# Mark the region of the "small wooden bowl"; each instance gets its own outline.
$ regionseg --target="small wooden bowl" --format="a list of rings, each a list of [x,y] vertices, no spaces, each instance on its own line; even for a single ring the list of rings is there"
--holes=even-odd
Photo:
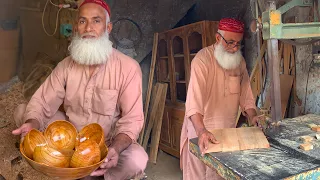
[[[42,163],[35,162],[35,161],[26,156],[23,145],[21,142],[20,147],[20,151],[22,155],[22,156],[28,163],[31,167],[37,171],[42,173],[52,178],[61,179],[79,179],[88,176],[94,171],[99,168],[99,167],[104,161],[107,155],[103,156],[99,162],[94,164],[90,166],[77,168],[68,168],[54,167],[46,165]]]
[[[103,152],[105,151],[105,146],[106,148],[104,137],[104,132],[102,128],[99,124],[95,123],[93,123],[86,126],[79,132],[77,137],[76,140],[75,148],[77,149],[77,148],[81,143],[86,141],[89,140],[95,141],[99,146],[100,147],[100,151]]]
[[[86,140],[79,145],[75,151],[71,159],[70,166],[71,167],[75,168],[82,167],[86,167],[96,163],[100,161],[101,155],[100,149],[98,144],[94,141],[90,140]]]
[[[62,150],[67,149],[72,150],[74,149],[77,135],[77,131],[75,127],[69,122],[64,120],[59,120],[49,124],[49,125],[44,132],[44,135],[48,143],[48,145],[57,150]]]
[[[58,167],[64,167],[66,168],[70,166],[70,161],[72,156],[74,152],[73,150],[68,150],[68,149],[60,151],[57,150],[49,146],[37,146],[34,150],[33,156],[33,160],[36,162],[45,164],[49,166]]]
[[[46,139],[45,138],[43,134],[39,131],[35,129],[30,130],[24,138],[23,144],[24,148],[24,149],[26,156],[32,159],[35,147],[39,146],[43,146],[47,145]]]

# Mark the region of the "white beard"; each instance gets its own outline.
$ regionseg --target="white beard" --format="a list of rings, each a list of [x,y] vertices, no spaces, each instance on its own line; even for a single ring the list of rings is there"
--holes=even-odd
[[[237,68],[240,64],[242,59],[243,58],[240,50],[234,53],[230,53],[226,51],[221,43],[218,43],[215,47],[214,52],[214,56],[216,59],[219,65],[224,69],[229,70]]]
[[[89,38],[87,39],[81,38],[86,35],[90,35],[90,33],[83,34],[80,38],[79,34],[77,34],[73,37],[70,45],[68,49],[69,49],[71,56],[73,60],[80,64],[87,65],[95,65],[102,64],[106,63],[112,53],[113,50],[112,43],[109,39],[109,35],[106,31],[101,37],[95,38]]]

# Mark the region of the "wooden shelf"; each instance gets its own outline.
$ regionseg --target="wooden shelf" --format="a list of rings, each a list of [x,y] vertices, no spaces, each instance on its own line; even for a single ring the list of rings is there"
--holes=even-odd
[[[177,58],[184,57],[184,54],[175,54],[174,57]]]
[[[161,56],[163,57],[159,57],[162,59],[168,59],[168,56]]]
[[[190,56],[196,56],[197,53],[191,53]]]

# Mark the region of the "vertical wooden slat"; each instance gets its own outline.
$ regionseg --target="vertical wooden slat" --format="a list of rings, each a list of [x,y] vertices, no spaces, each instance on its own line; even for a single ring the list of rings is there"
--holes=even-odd
[[[152,103],[151,110],[150,119],[149,117],[148,123],[142,145],[145,150],[147,149],[147,146],[150,135],[150,133],[154,124],[154,121],[157,114],[157,110],[159,106],[159,102],[162,97],[161,98],[162,92],[162,88],[163,88],[162,84],[158,83],[157,83],[155,88],[153,92],[154,100]],[[164,98],[166,98],[165,96]]]
[[[144,121],[142,130],[140,134],[139,140],[139,144],[142,144],[143,140],[144,133],[146,121],[148,115],[149,105],[152,88],[154,75],[154,71],[156,62],[158,46],[158,38],[159,34],[157,33],[155,33],[154,36],[153,46],[152,55],[152,61],[151,63],[149,76],[148,87],[145,104],[144,113]]]
[[[165,99],[167,91],[167,84],[164,84],[162,88],[161,97],[158,108],[157,109],[157,115],[155,118],[155,122],[152,131],[152,135],[150,152],[150,156],[149,161],[153,163],[156,163],[157,159],[158,150],[160,138],[162,124],[164,108],[165,108]]]

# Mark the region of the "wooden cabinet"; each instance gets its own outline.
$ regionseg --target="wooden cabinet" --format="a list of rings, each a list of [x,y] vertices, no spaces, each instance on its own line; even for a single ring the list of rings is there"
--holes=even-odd
[[[164,151],[177,157],[179,157],[180,145],[180,137],[185,111],[185,104],[190,75],[190,69],[191,63],[197,52],[203,48],[211,45],[215,43],[215,36],[218,26],[218,22],[212,21],[203,21],[170,30],[165,32],[159,33],[156,67],[156,74],[157,82],[166,83],[168,84],[167,96],[165,110],[163,116],[163,122],[161,132],[160,144],[159,147]]]

